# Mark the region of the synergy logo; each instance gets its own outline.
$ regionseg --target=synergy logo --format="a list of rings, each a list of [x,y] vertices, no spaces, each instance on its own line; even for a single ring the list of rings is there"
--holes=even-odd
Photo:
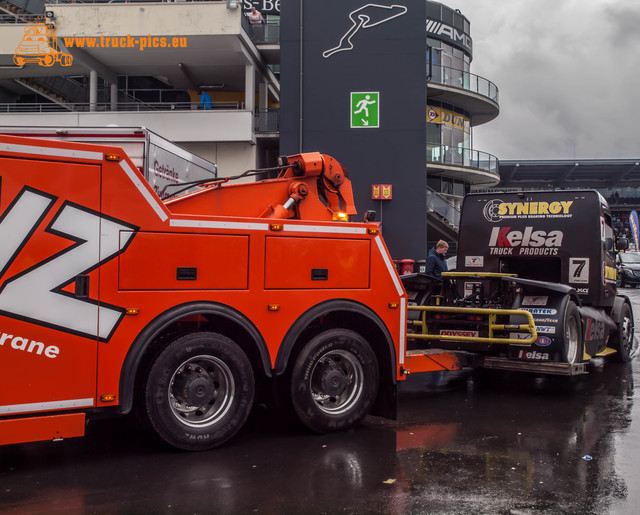
[[[491,255],[557,255],[558,249],[562,244],[563,237],[564,235],[562,231],[556,230],[548,232],[540,230],[534,231],[533,227],[525,227],[524,231],[511,230],[511,227],[493,227],[489,241],[489,249]]]
[[[572,201],[534,202],[504,202],[499,199],[494,199],[487,202],[483,209],[483,215],[487,221],[495,223],[505,219],[524,218],[569,218],[572,216],[571,211]]]
[[[58,62],[63,66],[71,66],[73,61],[73,56],[58,50],[55,25],[51,22],[47,23],[45,18],[36,18],[35,22],[29,22],[25,27],[22,41],[17,46],[13,59],[14,63],[18,66],[22,66],[26,63],[35,63],[45,67],[51,67],[54,63]]]

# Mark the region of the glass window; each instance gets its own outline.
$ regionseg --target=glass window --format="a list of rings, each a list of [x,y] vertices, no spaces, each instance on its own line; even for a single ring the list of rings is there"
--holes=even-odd
[[[441,184],[441,177],[437,176],[429,176],[429,174],[427,174],[427,186],[436,191],[436,192],[440,192]]]
[[[427,126],[427,143],[430,144],[439,146],[441,143],[441,125],[434,123],[427,123],[426,128]]]
[[[442,177],[442,187],[441,192],[447,194],[453,194],[453,180],[449,178],[445,177]]]
[[[459,30],[463,30],[464,26],[464,18],[458,13],[454,13],[454,24],[453,24],[455,28]]]
[[[465,185],[463,182],[459,181],[454,181],[453,188],[454,195],[459,196],[461,197],[465,195]]]
[[[446,24],[451,25],[453,25],[453,11],[449,8],[445,6],[442,6],[441,20]]]
[[[441,14],[441,6],[440,4],[436,4],[429,2],[428,1],[426,6],[427,10],[427,17],[432,19],[439,20],[440,20]]]

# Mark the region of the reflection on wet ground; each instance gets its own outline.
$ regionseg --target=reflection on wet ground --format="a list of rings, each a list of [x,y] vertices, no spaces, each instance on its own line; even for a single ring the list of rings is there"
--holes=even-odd
[[[411,377],[399,390],[399,418],[396,422],[370,417],[362,427],[344,434],[312,435],[275,419],[275,414],[258,407],[241,433],[221,449],[199,453],[179,453],[147,441],[127,419],[93,423],[86,438],[54,443],[34,443],[0,448],[0,513],[36,514],[47,513],[266,513],[270,514],[329,513],[638,513],[640,504],[640,414],[633,401],[640,376],[640,363],[636,357],[630,366],[599,362],[588,376],[570,380],[510,374],[477,378],[468,373]],[[640,311],[640,294],[626,289],[636,308],[636,320]]]

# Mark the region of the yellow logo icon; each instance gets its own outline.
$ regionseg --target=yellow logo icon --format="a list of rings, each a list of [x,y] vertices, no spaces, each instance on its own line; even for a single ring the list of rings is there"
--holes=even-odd
[[[37,18],[34,22],[30,22],[26,25],[22,41],[17,46],[13,59],[14,63],[18,66],[22,66],[26,63],[37,63],[41,66],[50,67],[58,61],[62,66],[71,66],[73,59],[72,55],[59,51],[55,33],[56,29],[53,23],[46,23],[45,18]]]

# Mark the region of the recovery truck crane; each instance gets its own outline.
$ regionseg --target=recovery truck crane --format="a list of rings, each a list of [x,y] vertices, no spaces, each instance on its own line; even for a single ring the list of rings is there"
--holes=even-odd
[[[231,184],[224,179],[207,179],[201,189],[161,200],[121,148],[0,135],[0,444],[83,436],[86,422],[93,418],[135,412],[164,442],[185,450],[208,449],[224,443],[242,427],[256,398],[278,397],[312,430],[320,432],[351,428],[369,413],[394,417],[397,383],[407,371],[456,369],[461,365],[453,352],[406,352],[407,296],[376,224],[348,222],[355,212],[350,180],[341,165],[329,156],[313,153],[282,157],[278,178],[249,183]]]
[[[231,185],[226,178],[207,179],[199,190],[161,199],[121,148],[0,135],[0,342],[0,445],[83,436],[87,420],[133,412],[164,442],[183,450],[209,449],[225,442],[243,426],[255,399],[285,403],[310,430],[322,432],[352,428],[368,414],[395,417],[397,383],[411,373],[459,369],[466,364],[571,374],[581,372],[584,361],[613,347],[622,360],[628,359],[633,337],[633,319],[628,299],[615,296],[615,276],[609,260],[611,236],[604,200],[592,193],[566,199],[566,215],[575,216],[577,207],[591,206],[589,218],[573,218],[598,237],[577,258],[563,257],[573,236],[532,225],[516,231],[517,216],[505,226],[504,201],[473,197],[469,213],[463,210],[459,259],[467,269],[437,281],[419,274],[400,278],[376,223],[348,221],[356,214],[350,182],[342,165],[327,155],[308,153],[281,158],[278,178]],[[481,251],[489,243],[489,249],[536,248],[541,251],[512,256],[508,251]],[[527,257],[557,258],[556,262],[528,262]],[[526,278],[532,267],[548,279]],[[550,281],[574,281],[577,289]]]

